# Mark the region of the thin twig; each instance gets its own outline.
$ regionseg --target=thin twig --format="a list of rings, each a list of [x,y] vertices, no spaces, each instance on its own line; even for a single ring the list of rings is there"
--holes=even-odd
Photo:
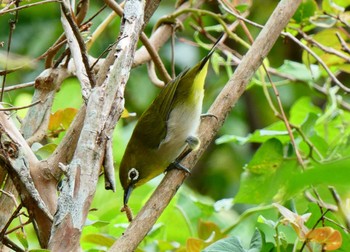
[[[164,65],[158,53],[149,41],[147,37],[144,33],[141,33],[140,38],[141,41],[148,51],[151,56],[153,62],[154,62],[158,69],[163,80],[167,83],[171,81],[171,77],[170,76],[166,70]]]
[[[8,111],[19,110],[31,107],[36,105],[42,102],[40,101],[42,100],[37,100],[39,101],[36,101],[28,105],[14,107],[6,108],[0,108],[0,111]]]
[[[276,97],[277,102],[279,107],[282,119],[285,125],[289,135],[291,142],[292,145],[294,149],[298,162],[303,170],[305,169],[305,165],[302,157],[297,146],[291,127],[284,111],[282,101],[281,101],[279,92],[271,78],[269,73],[268,72],[266,67],[263,62],[263,64],[262,65],[265,71],[270,82]]]
[[[301,34],[306,41],[312,44],[328,54],[332,54],[347,61],[348,62],[350,62],[350,57],[347,55],[331,47],[328,47],[322,44],[315,40],[300,29],[294,29],[297,30],[299,34]]]
[[[7,92],[20,89],[34,86],[35,85],[35,81],[31,81],[33,82],[29,82],[20,84],[12,85],[14,86],[5,87],[4,92]]]
[[[176,76],[175,67],[175,28],[173,25],[172,29],[173,27],[173,32],[171,38],[171,75],[174,80]]]
[[[169,22],[169,20],[174,20],[178,17],[185,14],[190,13],[200,15],[204,15],[209,16],[215,19],[223,28],[225,33],[231,38],[239,43],[246,48],[249,48],[249,44],[241,38],[236,34],[232,32],[224,21],[221,14],[218,14],[207,10],[191,8],[186,8],[177,11],[166,17],[159,20],[155,27],[157,27],[161,24],[165,22]]]
[[[69,5],[68,1],[64,0],[61,4],[62,12],[63,15],[67,21],[69,25],[71,30],[74,35],[75,42],[73,41],[70,43],[74,43],[76,42],[79,47],[80,48],[73,48],[79,51],[80,55],[79,55],[82,61],[84,68],[79,71],[78,66],[78,64],[76,64],[77,70],[79,81],[80,79],[82,86],[83,84],[82,89],[87,88],[82,92],[85,99],[87,99],[88,96],[90,92],[91,91],[86,89],[90,89],[95,86],[95,77],[90,68],[85,43],[82,37],[79,29],[74,21],[70,11]],[[68,28],[67,26],[65,31],[67,39],[69,37],[68,32]],[[85,77],[84,78],[85,73],[87,76],[89,81],[88,83],[84,81]],[[75,64],[80,59],[73,57]],[[73,53],[72,48],[70,48],[71,50],[72,55]],[[80,76],[79,73],[80,72]]]
[[[115,11],[112,11],[99,25],[89,37],[89,38],[86,44],[86,45],[88,51],[92,46],[96,40],[108,26],[116,16],[117,15]],[[103,5],[106,6],[108,5]]]
[[[26,222],[22,223],[21,224],[16,226],[17,227],[14,227],[11,229],[7,231],[6,231],[5,235],[7,235],[19,229],[23,229],[23,227],[31,223],[32,223],[31,219],[28,219]]]
[[[147,50],[156,66],[159,71],[161,76],[163,80],[167,83],[172,80],[171,79],[171,78],[163,64],[158,53],[154,48],[152,44],[149,41],[145,33],[143,32],[142,31],[140,38],[141,41]],[[114,1],[108,0],[104,0],[106,4],[120,16],[122,17],[123,15],[123,10],[119,5],[119,4]]]
[[[11,249],[16,252],[25,252],[24,250],[20,248],[17,244],[12,241],[7,237],[5,235],[1,241],[5,246]]]
[[[329,209],[326,209],[326,211],[322,213],[322,214],[315,224],[313,226],[311,229],[312,230],[314,230],[321,220],[322,222],[323,220],[325,215],[328,213]],[[310,240],[306,239],[305,240],[303,243],[301,249],[300,247],[300,252],[302,252],[305,247],[309,241]]]
[[[2,12],[3,11],[10,9],[12,5],[13,6],[15,4],[16,0],[11,0],[13,1],[9,1],[5,4],[8,4],[6,6],[2,8]]]
[[[15,206],[18,207],[18,203],[15,196],[11,193],[9,193],[2,189],[0,189],[0,191],[3,195],[4,194],[10,198],[11,198],[14,203]]]
[[[56,2],[60,3],[62,1],[60,0],[43,0],[45,1],[41,1],[34,3],[32,3],[17,7],[10,9],[8,9],[0,11],[0,16],[4,14],[12,12],[21,10],[27,8],[33,7],[35,6],[44,4],[49,3]]]
[[[335,33],[338,39],[341,44],[342,48],[343,51],[347,53],[350,53],[350,49],[346,42],[345,41],[342,37],[339,32],[337,32]]]
[[[14,20],[10,19],[9,24],[10,27],[8,39],[8,43],[7,50],[5,68],[5,73],[7,70],[8,64],[8,60],[10,52],[11,44],[12,40],[12,36],[15,28],[18,21],[18,11],[19,10],[15,11],[15,15]],[[0,96],[0,102],[2,102],[3,98],[6,81],[7,74],[5,74],[2,81],[2,84]],[[20,1],[18,0],[16,0],[15,4],[17,8],[18,6]]]
[[[324,12],[324,14],[337,20],[343,24],[341,25],[344,25],[346,27],[350,27],[347,21],[345,21],[338,15],[331,14],[326,12]]]
[[[298,162],[302,168],[303,169],[305,169],[305,165],[301,155],[299,151],[289,122],[284,111],[283,105],[280,96],[279,92],[276,86],[272,80],[267,68],[263,62],[262,66],[270,83],[275,95],[278,105],[280,112],[281,113],[275,114],[280,116],[285,125],[291,141],[291,143],[294,149]],[[240,19],[240,23],[251,44],[255,41],[254,40],[249,30],[246,26],[244,22]],[[231,11],[231,13],[233,13],[238,14],[238,13],[232,4],[225,0],[222,0]],[[272,106],[272,108],[276,111],[273,105]],[[270,100],[270,104],[272,104],[272,100],[271,102]]]
[[[344,217],[346,226],[349,233],[350,227],[350,218],[349,214],[345,211],[344,210],[341,199],[334,186],[328,186],[329,190],[330,190],[334,200],[335,201],[342,216]]]
[[[316,59],[317,62],[322,66],[329,76],[334,82],[337,85],[347,92],[350,92],[350,88],[348,88],[337,79],[337,78],[328,67],[320,57],[307,46],[301,42],[294,36],[288,32],[283,32],[283,30],[280,34],[290,39],[303,49],[305,50]],[[263,28],[263,26],[259,24],[247,19],[236,13],[232,12],[229,12],[237,18],[246,22],[254,26],[259,28]]]
[[[317,199],[312,196],[310,192],[306,191],[305,191],[304,195],[307,200],[316,204],[320,207],[323,208],[327,209],[333,212],[337,212],[338,211],[338,207],[334,205],[326,203],[321,199]]]
[[[19,204],[16,209],[12,214],[8,221],[7,222],[2,229],[0,233],[0,241],[2,241],[2,239],[3,239],[8,228],[12,222],[18,215],[20,211],[22,208],[22,204]]]

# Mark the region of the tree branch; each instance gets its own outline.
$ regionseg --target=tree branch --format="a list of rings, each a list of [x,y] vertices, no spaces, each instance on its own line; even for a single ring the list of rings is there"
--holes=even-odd
[[[190,154],[182,163],[186,167],[193,167],[203,153],[207,148],[224,122],[228,114],[244,91],[251,78],[269,52],[282,31],[288,23],[301,1],[302,0],[284,0],[279,3],[270,18],[250,49],[244,57],[235,72],[233,76],[225,86],[212,105],[208,112],[210,114],[215,115],[215,117],[207,117],[202,123],[199,130],[199,137],[201,141],[201,146],[199,150]],[[109,251],[133,251],[144,238],[177,191],[183,182],[187,175],[181,171],[177,170],[173,170],[168,172],[154,193],[120,238],[116,241]]]
[[[55,215],[49,247],[52,251],[77,251],[80,246],[80,235],[86,219],[93,196],[95,192],[99,174],[105,153],[106,143],[113,129],[123,110],[124,104],[124,88],[129,76],[137,43],[143,24],[144,0],[130,0],[125,3],[124,15],[122,21],[121,34],[113,54],[114,63],[106,75],[100,77],[98,84],[93,88],[88,100],[86,107],[86,114],[82,129],[72,161],[68,166],[61,165],[62,170],[66,173],[66,178],[62,182],[62,188],[59,198],[57,211]]]
[[[171,24],[163,24],[155,31],[149,39],[149,43],[153,45],[154,48],[157,52],[169,39],[173,31],[173,28]],[[135,59],[132,67],[136,67],[147,62],[152,59],[146,48],[144,46],[137,50],[137,51],[135,55]],[[198,8],[206,1],[202,0],[197,0],[192,8]],[[188,13],[178,17],[178,19],[181,23],[189,17],[190,13]],[[191,3],[187,2],[182,5],[181,5],[177,11],[190,7],[190,4]]]
[[[22,202],[27,208],[29,213],[33,219],[36,230],[40,230],[39,235],[39,240],[42,246],[45,247],[47,243],[51,226],[52,214],[56,210],[52,208],[50,193],[46,193],[51,189],[45,189],[46,179],[45,173],[39,170],[39,162],[34,154],[8,115],[4,112],[0,112],[0,166],[5,167],[7,170],[21,197]],[[38,188],[43,189],[39,193]],[[36,173],[36,177],[32,175]]]
[[[73,19],[70,10],[69,1],[63,0],[61,4],[61,13],[62,11],[61,19],[67,40],[73,59],[76,69],[76,74],[80,82],[83,97],[86,101],[90,95],[91,89],[95,83],[95,79],[90,69],[89,62],[86,50],[85,44],[81,35],[79,29]]]

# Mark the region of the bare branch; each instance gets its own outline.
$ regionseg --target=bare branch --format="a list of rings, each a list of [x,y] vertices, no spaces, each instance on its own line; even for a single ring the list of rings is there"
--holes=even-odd
[[[350,62],[350,58],[348,55],[341,52],[331,47],[326,46],[313,39],[311,36],[309,36],[304,32],[300,29],[296,29],[303,37],[306,41],[317,47],[323,51],[330,54],[336,55],[336,56],[345,60],[348,62]]]
[[[345,41],[342,37],[339,32],[337,32],[335,33],[338,39],[341,44],[342,48],[343,51],[347,53],[350,53],[350,49],[346,42]]]
[[[69,1],[63,0],[61,6],[62,12],[61,19],[63,27],[64,28],[68,43],[73,59],[76,69],[76,74],[80,82],[82,91],[83,99],[87,100],[91,92],[91,87],[95,86],[95,79],[90,69],[89,62],[86,50],[85,44],[80,34],[79,29],[73,19],[70,10]]]
[[[23,88],[34,86],[35,82],[33,80],[32,82],[24,83],[11,86],[7,87],[4,88],[4,92],[7,92]]]
[[[158,53],[149,41],[145,33],[142,32],[140,38],[141,41],[147,50],[160,73],[163,80],[167,83],[172,80],[170,76],[165,68],[164,64],[162,62]],[[106,4],[116,12],[119,16],[123,16],[123,9],[114,1],[109,0],[105,0]]]
[[[226,117],[234,105],[245,90],[247,84],[270,50],[279,36],[280,33],[288,23],[301,1],[302,0],[286,0],[280,2],[274,11],[264,28],[261,32],[248,52],[244,57],[232,77],[223,89],[209,110],[208,113],[216,116],[205,119],[202,123],[199,130],[202,145],[199,150],[190,154],[182,163],[186,167],[193,167],[215,136],[217,132],[224,122]],[[109,251],[133,251],[144,238],[185,179],[186,175],[182,171],[176,170],[171,170],[165,177],[154,193],[121,237],[115,242]]]
[[[171,36],[173,29],[172,25],[168,24],[163,24],[154,32],[149,40],[150,44],[152,44],[155,50],[157,51],[168,41]],[[145,63],[152,59],[150,55],[145,47],[141,47],[136,53],[135,55],[135,59],[133,65],[133,67],[135,67]],[[201,6],[205,1],[203,0],[198,0],[193,4],[193,8],[197,8]],[[182,22],[191,14],[187,13],[178,17],[178,21]],[[185,2],[184,4],[179,7],[178,12],[182,9],[188,8],[190,7],[190,3],[189,2]]]
[[[39,162],[34,154],[14,124],[5,112],[0,112],[0,142],[1,146],[0,161],[1,166],[6,168],[20,195],[24,206],[28,208],[30,214],[34,221],[34,226],[38,233],[39,240],[42,246],[46,247],[50,233],[49,232],[51,225],[52,215],[55,210],[50,201],[53,200],[50,193],[46,193],[53,187],[48,186],[49,182],[47,183],[45,174],[38,170]],[[38,188],[45,188],[44,190],[39,192]],[[32,175],[36,173],[36,177]]]
[[[9,8],[1,10],[0,12],[0,16],[4,14],[12,12],[21,10],[27,8],[33,7],[35,6],[44,4],[48,3],[59,2],[57,3],[62,2],[59,0],[46,0],[42,1],[34,3],[28,4],[21,6],[13,8]]]
[[[0,108],[0,111],[8,111],[19,110],[27,108],[32,107],[42,102],[40,100],[36,100],[38,101],[33,102],[30,104],[22,106],[14,107],[4,108]]]
[[[30,109],[26,115],[21,126],[21,130],[24,137],[27,141],[29,145],[37,141],[39,141],[44,137],[46,133],[50,115],[51,109],[55,94],[60,87],[64,79],[65,79],[72,74],[65,68],[60,67],[55,69],[46,69],[36,78],[35,83],[35,91],[32,100],[35,101],[41,101],[40,103]]]
[[[105,153],[105,148],[106,142],[112,131],[123,110],[124,100],[124,90],[132,64],[136,46],[143,23],[144,1],[136,0],[126,1],[120,36],[113,55],[109,57],[109,61],[114,58],[114,62],[108,74],[100,77],[98,84],[93,89],[86,105],[86,114],[83,126],[73,158],[70,164],[66,166],[66,177],[62,183],[62,188],[58,202],[58,206],[53,225],[49,248],[54,251],[75,251],[79,249],[80,245],[79,240],[93,196],[95,192],[98,176]]]

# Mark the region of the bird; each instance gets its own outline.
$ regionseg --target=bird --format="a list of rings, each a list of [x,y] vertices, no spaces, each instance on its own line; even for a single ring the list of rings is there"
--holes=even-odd
[[[216,47],[221,40],[222,34],[212,47],[208,54],[201,61],[191,68],[188,68],[183,71],[175,78],[165,85],[149,107],[143,113],[136,124],[130,139],[128,143],[119,168],[119,179],[124,191],[124,206],[122,211],[129,211],[127,204],[130,196],[133,189],[142,185],[153,178],[170,169],[178,169],[190,172],[188,169],[180,164],[181,159],[191,151],[199,147],[200,142],[197,136],[197,132],[201,119],[205,79],[207,74],[209,61]]]

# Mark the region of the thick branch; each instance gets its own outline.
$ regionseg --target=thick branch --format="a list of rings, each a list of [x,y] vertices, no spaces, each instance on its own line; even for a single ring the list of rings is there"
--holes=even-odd
[[[35,83],[35,91],[32,100],[35,101],[42,101],[34,107],[29,110],[21,126],[21,131],[28,144],[31,146],[35,141],[40,142],[46,134],[47,129],[52,106],[55,94],[60,87],[64,79],[70,75],[66,68],[59,67],[55,69],[46,69],[36,78]]]
[[[61,169],[66,173],[66,177],[62,183],[62,190],[59,198],[57,211],[55,216],[49,248],[54,251],[75,251],[79,249],[80,245],[79,240],[93,196],[95,192],[98,177],[103,160],[106,143],[113,129],[123,110],[124,100],[124,90],[132,64],[136,46],[143,23],[144,0],[128,0],[125,5],[124,16],[122,21],[121,34],[113,56],[115,60],[106,77],[100,79],[100,84],[93,89],[86,105],[86,114],[83,126],[72,161],[68,166],[61,165]]]
[[[201,148],[197,151],[192,153],[184,160],[183,165],[186,167],[193,167],[203,153],[214,138],[219,129],[224,122],[228,114],[239,98],[244,92],[247,85],[255,72],[269,52],[279,36],[281,32],[285,27],[302,0],[284,0],[279,3],[265,26],[254,43],[237,68],[233,76],[223,89],[207,113],[216,115],[217,119],[214,117],[209,117],[201,124],[200,129]],[[171,170],[165,177],[149,200],[124,233],[115,243],[109,251],[134,251],[149,231],[187,176],[182,171],[176,170]]]
[[[39,240],[42,246],[45,248],[49,237],[49,231],[51,227],[51,223],[52,215],[55,210],[52,207],[48,208],[48,205],[52,206],[50,196],[51,194],[45,188],[45,174],[38,171],[39,167],[39,162],[34,154],[8,115],[4,112],[0,112],[0,166],[6,167],[14,183],[23,203],[28,209],[29,214],[33,217],[36,229],[41,231],[39,236]],[[38,188],[44,188],[39,194]],[[40,174],[40,176],[33,177],[33,174]],[[38,180],[34,178],[41,178]]]

